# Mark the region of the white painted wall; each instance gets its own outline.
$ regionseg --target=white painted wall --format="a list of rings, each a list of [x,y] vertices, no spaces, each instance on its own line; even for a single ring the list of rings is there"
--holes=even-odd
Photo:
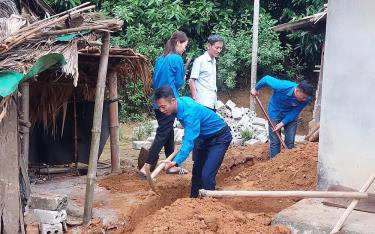
[[[319,151],[318,178],[318,188],[325,190],[330,184],[338,184],[359,189],[375,169],[375,0],[329,0],[328,5],[328,13],[326,33],[325,54],[323,80],[321,121]],[[375,183],[370,191],[375,193]]]

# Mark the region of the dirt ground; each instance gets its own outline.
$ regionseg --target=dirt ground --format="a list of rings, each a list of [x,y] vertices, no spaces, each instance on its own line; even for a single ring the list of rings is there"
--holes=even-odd
[[[284,198],[280,199],[272,198],[231,198],[215,199],[211,198],[195,199],[189,199],[191,174],[181,176],[161,174],[157,179],[156,186],[161,195],[159,196],[150,190],[146,181],[141,179],[134,168],[125,168],[122,174],[101,177],[98,183],[100,188],[110,192],[105,206],[109,206],[117,212],[118,218],[117,223],[105,224],[97,219],[88,227],[84,229],[84,233],[100,233],[104,230],[108,233],[291,233],[285,226],[270,226],[274,214],[297,202],[298,198]],[[270,161],[268,159],[268,145],[231,147],[227,153],[217,178],[217,190],[315,190],[317,157],[318,145],[315,143],[297,145],[295,149],[282,151],[277,157]],[[100,208],[101,204],[97,203],[95,207]]]
[[[300,200],[296,198],[229,198],[215,199],[211,198],[189,199],[191,174],[183,175],[166,175],[162,173],[157,179],[156,184],[160,196],[151,191],[146,180],[139,178],[136,168],[139,150],[132,150],[132,130],[138,123],[128,123],[122,125],[120,131],[120,154],[123,173],[115,175],[98,176],[98,186],[99,194],[94,204],[94,210],[98,210],[97,214],[106,209],[110,209],[114,218],[109,221],[96,215],[90,225],[86,227],[79,226],[72,229],[73,234],[75,229],[83,233],[243,233],[291,233],[285,226],[271,226],[272,216]],[[295,149],[282,151],[273,161],[268,161],[268,144],[253,146],[231,146],[226,155],[217,177],[217,190],[315,190],[316,182],[316,171],[318,146],[314,143],[296,145]],[[249,103],[249,92],[238,90],[234,93],[219,93],[219,98],[225,103],[229,98],[239,106],[247,107]],[[300,114],[298,134],[307,134],[308,124],[312,117],[312,104]],[[262,102],[266,108],[272,90],[266,89],[259,95]],[[110,163],[110,155],[109,144],[107,144],[100,159],[101,162]],[[183,166],[191,171],[192,164],[191,156]],[[84,197],[74,198],[78,204]],[[257,109],[258,116],[262,116],[259,109]],[[161,160],[165,157],[161,155]]]

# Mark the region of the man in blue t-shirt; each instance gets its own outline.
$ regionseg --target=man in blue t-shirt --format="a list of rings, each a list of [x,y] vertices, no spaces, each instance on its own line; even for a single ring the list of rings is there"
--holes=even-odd
[[[172,167],[181,165],[187,158],[195,145],[195,149],[193,153],[194,161],[192,173],[192,178],[191,197],[197,197],[199,193],[199,189],[214,190],[216,183],[216,175],[223,160],[225,154],[232,140],[230,129],[224,121],[213,111],[196,102],[189,97],[185,97],[175,98],[172,89],[166,85],[156,90],[155,95],[155,99],[160,111],[166,115],[171,115],[175,114],[185,130],[184,136],[181,147],[176,156],[172,161],[166,160],[161,161],[166,163],[165,168],[166,170]]]
[[[313,92],[313,87],[307,81],[303,81],[299,84],[286,80],[281,80],[271,76],[265,76],[257,83],[255,88],[251,91],[251,95],[256,96],[261,88],[267,86],[273,90],[273,93],[270,99],[268,110],[269,117],[275,125],[275,130],[269,124],[270,152],[270,160],[280,152],[280,143],[275,132],[284,128],[285,138],[285,144],[289,149],[294,147],[294,143],[297,127],[297,120],[300,113],[305,106],[310,103]]]

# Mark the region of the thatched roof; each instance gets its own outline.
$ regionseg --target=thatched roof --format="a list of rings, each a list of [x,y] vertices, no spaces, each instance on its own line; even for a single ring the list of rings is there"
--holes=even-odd
[[[325,29],[327,14],[327,8],[326,5],[323,11],[303,18],[298,20],[282,24],[272,27],[272,30],[277,31],[275,32],[290,31],[302,30],[309,31],[316,31],[320,32],[324,30]]]
[[[96,7],[86,3],[67,11],[44,19],[29,22],[29,18],[22,16],[16,16],[25,23],[16,30],[11,30],[10,34],[0,38],[0,71],[13,70],[25,74],[38,59],[46,54],[55,53],[63,54],[67,64],[54,72],[42,73],[30,82],[31,87],[36,91],[30,94],[38,99],[41,107],[38,113],[44,119],[49,115],[55,116],[57,111],[61,108],[62,104],[67,102],[75,88],[74,92],[81,92],[81,97],[86,100],[91,100],[94,94],[100,53],[101,34],[104,30],[114,32],[122,29],[123,22],[116,19],[110,19],[92,10]],[[144,93],[148,94],[150,90],[152,66],[146,58],[130,49],[110,48],[110,54],[108,72],[117,71],[120,85],[128,80],[142,80],[144,87]],[[3,98],[0,108],[0,117],[6,103]],[[0,34],[4,32],[7,28],[0,28]],[[48,92],[52,92],[53,97],[46,95]],[[34,89],[37,85],[39,90]],[[95,85],[90,86],[90,82]],[[91,64],[85,67],[87,63]]]

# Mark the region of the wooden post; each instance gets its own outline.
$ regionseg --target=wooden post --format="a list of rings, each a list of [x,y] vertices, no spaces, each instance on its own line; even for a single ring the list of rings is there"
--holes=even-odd
[[[23,138],[23,158],[25,162],[26,168],[27,170],[28,168],[29,144],[29,128],[28,124],[30,120],[29,119],[29,82],[24,82],[21,84],[22,104],[22,121],[24,122],[24,126],[22,126]]]
[[[1,233],[19,233],[20,230],[24,234],[24,227],[19,224],[22,223],[23,216],[21,216],[20,192],[19,175],[19,166],[18,127],[17,108],[12,98],[10,97],[7,109],[7,113],[0,123],[0,197],[0,220],[1,218],[0,227]]]
[[[217,191],[205,190],[201,189],[199,192],[200,196],[217,197],[266,197],[270,198],[289,197],[315,198],[354,198],[359,199],[368,197],[368,194],[364,192],[344,192],[338,191],[340,192],[332,191]]]
[[[89,161],[87,178],[86,183],[86,188],[84,210],[83,223],[86,224],[90,221],[92,217],[93,197],[94,190],[96,179],[96,173],[98,157],[102,120],[103,105],[105,88],[105,83],[107,71],[109,54],[110,32],[104,32],[102,37],[102,41],[101,54],[98,75],[96,90],[94,111],[92,133]]]
[[[110,102],[109,107],[109,122],[110,138],[111,160],[111,169],[112,173],[116,173],[120,171],[119,147],[119,130],[118,107],[118,103],[117,80],[117,71],[116,73],[115,71],[110,73],[108,77],[109,95]]]
[[[253,23],[252,52],[251,76],[251,85],[250,89],[251,89],[255,88],[257,76],[257,60],[258,42],[259,14],[259,0],[254,0],[254,8],[253,19]],[[256,108],[255,100],[252,98],[250,98],[250,110],[255,112],[255,106]]]
[[[321,58],[320,70],[319,74],[318,83],[316,93],[316,97],[314,105],[313,116],[313,120],[316,122],[314,123],[318,123],[320,122],[321,104],[322,91],[323,77],[324,58],[324,43],[322,47]]]

